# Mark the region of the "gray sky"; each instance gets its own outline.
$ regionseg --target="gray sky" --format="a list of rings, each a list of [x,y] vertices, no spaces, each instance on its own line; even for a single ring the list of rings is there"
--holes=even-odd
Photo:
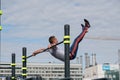
[[[6,62],[11,60],[11,53],[16,53],[18,63],[19,62],[21,62],[21,57],[22,47],[27,47],[28,51],[28,55],[31,55],[34,50],[44,47],[46,48],[48,45],[48,37],[51,35],[55,35],[59,40],[60,42],[63,38],[64,32],[64,25],[69,23],[71,27],[70,31],[71,37],[71,44],[74,39],[81,31],[81,23],[84,23],[83,19],[85,18],[89,20],[91,24],[91,27],[82,42],[80,43],[78,52],[77,56],[83,55],[83,58],[86,52],[91,56],[92,53],[96,53],[97,57],[97,62],[100,63],[108,62],[112,63],[116,63],[117,61],[118,49],[120,49],[120,19],[120,1],[118,0],[91,0],[93,1],[87,0],[14,0],[10,1],[6,0],[2,0],[2,11],[3,9],[2,22],[3,29],[1,32],[1,60],[2,62]],[[30,58],[28,62],[55,62],[59,63],[62,62],[58,60],[53,57],[48,53],[43,53],[31,58]],[[60,46],[63,50],[64,45],[60,45]],[[72,63],[76,62],[76,60],[73,60]]]

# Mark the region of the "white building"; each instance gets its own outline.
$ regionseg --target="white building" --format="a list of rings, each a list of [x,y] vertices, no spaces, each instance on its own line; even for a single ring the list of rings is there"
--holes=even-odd
[[[39,63],[27,63],[27,75],[29,76],[33,76],[38,75],[45,79],[46,80],[59,79],[64,78],[64,64],[57,64],[49,63],[45,64],[41,63],[43,64]],[[75,80],[82,80],[83,77],[81,76],[83,76],[82,71],[83,73],[81,64],[70,64],[70,72],[71,78],[73,78]],[[0,76],[10,76],[11,74],[11,70],[9,69],[0,69]],[[16,75],[21,75],[22,74],[22,70],[20,69],[16,69]],[[16,67],[21,67],[21,66],[20,62],[19,64],[16,64]],[[4,65],[4,67],[11,67],[8,65]],[[3,66],[1,65],[0,65],[1,67]]]
[[[89,68],[85,68],[84,73],[84,79],[82,80],[92,80],[101,78],[114,78],[112,77],[116,78],[116,75],[111,76],[111,75],[106,74],[106,72],[114,70],[114,71],[118,71],[119,67],[118,69],[118,64],[110,64],[106,63],[108,64],[104,63],[106,64],[100,64],[88,67]],[[112,80],[113,80],[114,79],[112,79]]]

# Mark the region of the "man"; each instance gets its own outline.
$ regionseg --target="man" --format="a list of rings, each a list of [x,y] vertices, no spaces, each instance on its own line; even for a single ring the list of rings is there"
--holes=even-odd
[[[85,26],[82,24],[81,23],[82,28],[82,32],[75,38],[73,44],[71,45],[69,54],[70,60],[72,60],[76,58],[76,56],[78,49],[79,44],[82,40],[87,32],[88,32],[88,28],[90,28],[90,25],[88,20],[84,19],[85,25]],[[53,45],[56,45],[58,42],[57,38],[54,36],[50,36],[49,39],[50,44],[48,46],[49,49],[45,52],[48,52],[53,56],[58,59],[62,61],[65,61],[64,55],[65,57],[65,55],[63,50],[60,50],[58,46],[56,46]],[[46,48],[42,48],[40,49],[39,49],[35,51],[34,51],[32,55],[35,56],[35,55],[40,53],[44,51],[45,49]],[[53,47],[51,46],[55,46],[54,47]]]

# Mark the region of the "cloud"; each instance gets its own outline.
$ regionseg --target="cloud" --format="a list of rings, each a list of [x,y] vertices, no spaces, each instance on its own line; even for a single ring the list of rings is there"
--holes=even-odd
[[[20,51],[19,47],[26,46],[30,49],[30,53],[31,52],[38,48],[43,46],[46,47],[48,43],[47,38],[51,35],[55,35],[59,38],[58,39],[62,40],[64,33],[64,28],[63,28],[65,24],[70,24],[71,28],[71,41],[73,41],[76,36],[81,32],[81,28],[80,24],[85,22],[82,19],[86,18],[90,21],[91,25],[91,27],[85,39],[90,38],[88,37],[106,38],[106,37],[114,39],[120,37],[120,34],[118,34],[120,31],[120,27],[117,27],[120,25],[119,21],[120,19],[119,12],[120,14],[119,4],[119,0],[110,1],[104,0],[99,0],[101,1],[95,0],[91,1],[81,0],[26,0],[28,1],[22,0],[13,0],[9,2],[7,0],[3,0],[2,3],[2,8],[4,13],[2,16],[2,20],[3,30],[1,31],[2,35],[2,53],[13,52],[11,51],[15,52]],[[115,43],[115,45],[120,45],[119,41],[117,42],[115,41],[112,43],[102,43],[104,41],[100,40],[99,40],[96,44],[96,42],[89,40],[92,42],[85,42],[86,44],[80,46],[86,46],[87,44],[91,43],[91,45],[94,44],[101,46],[105,44],[111,44],[111,45]],[[103,52],[105,51],[101,49],[93,50],[97,48],[94,45],[88,52],[96,51],[97,52]],[[114,50],[112,49],[114,47],[109,47],[113,52],[116,48],[116,50],[120,47],[116,46],[118,47],[115,47]],[[85,47],[84,48],[82,52],[82,53],[85,52]],[[100,41],[101,45],[97,43]],[[8,55],[3,55],[6,56]],[[44,57],[46,56],[45,54]]]

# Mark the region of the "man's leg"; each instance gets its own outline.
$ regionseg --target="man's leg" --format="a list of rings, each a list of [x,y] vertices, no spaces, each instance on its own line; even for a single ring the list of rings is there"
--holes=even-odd
[[[73,43],[70,48],[70,54],[69,57],[70,55],[70,60],[74,59],[76,56],[78,49],[79,43],[81,42],[88,30],[88,29],[90,26],[89,22],[85,19],[84,18],[85,23],[85,27],[83,24],[81,24],[82,28],[83,31],[76,37]]]

